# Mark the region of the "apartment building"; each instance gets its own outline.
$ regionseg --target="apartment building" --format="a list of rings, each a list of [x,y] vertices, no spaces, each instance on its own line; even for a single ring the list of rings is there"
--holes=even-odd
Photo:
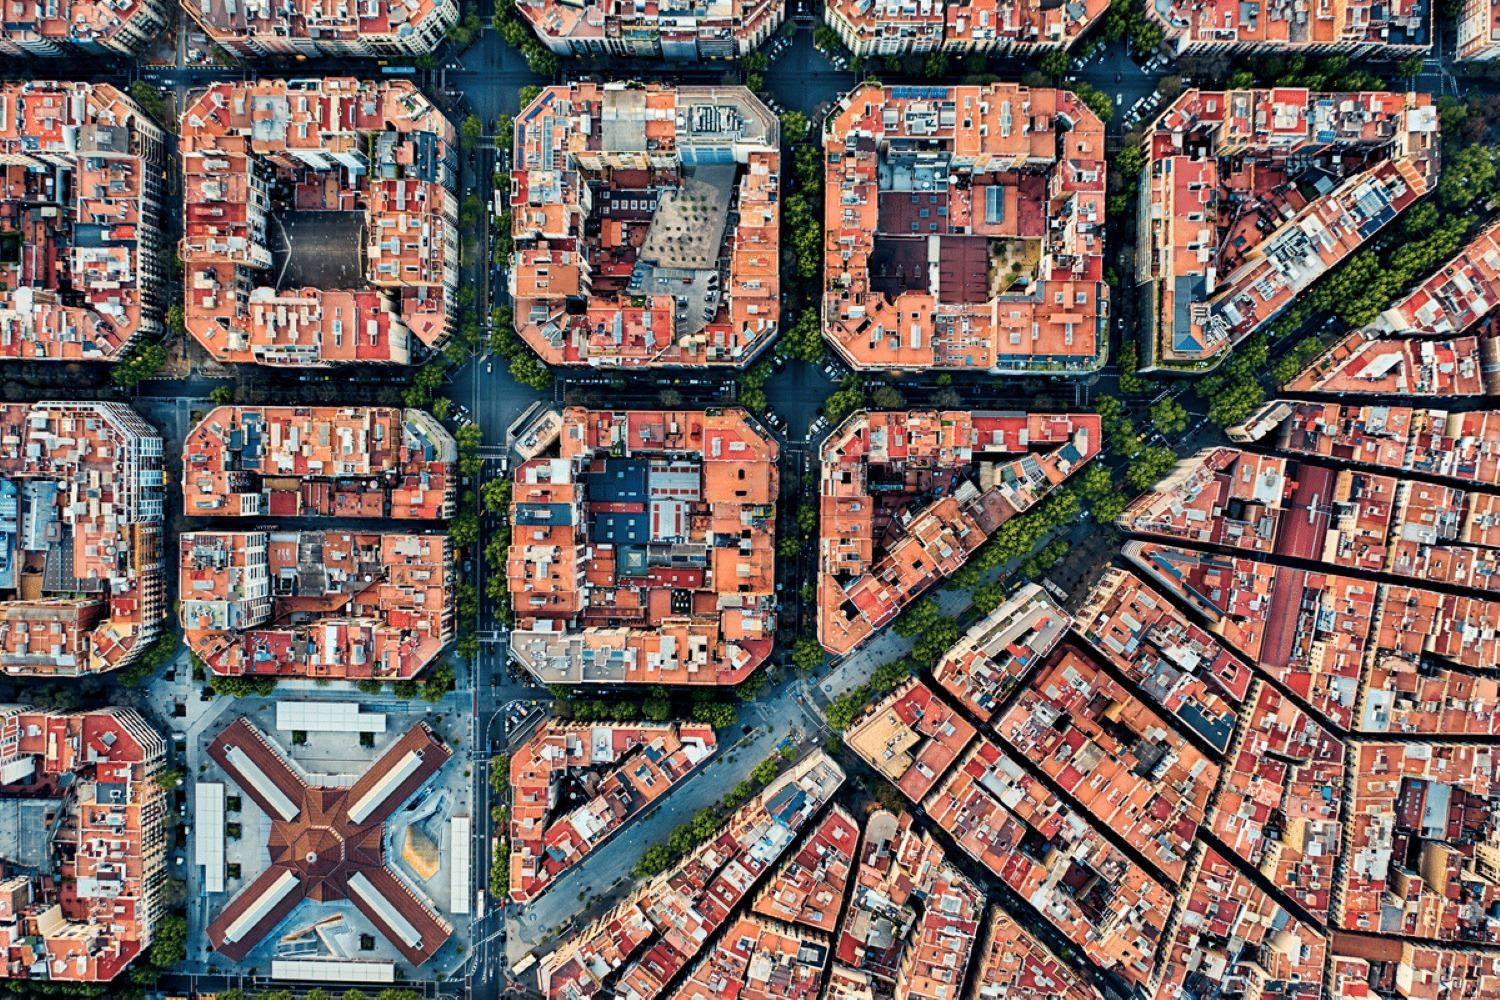
[[[1481,590],[1500,590],[1500,536],[1493,532],[1498,499],[1490,494],[1352,469],[1339,469],[1319,463],[1217,448],[1184,460],[1173,474],[1126,509],[1119,524],[1136,534],[1316,561],[1353,571],[1378,572]]]
[[[1490,61],[1500,54],[1500,6],[1489,0],[1464,0],[1457,22],[1457,42],[1455,54],[1460,61]]]
[[[1100,367],[1107,349],[1109,290],[1103,278],[1106,172],[1103,123],[1071,92],[1007,84],[883,87],[866,82],[839,100],[822,135],[826,162],[823,333],[842,357],[858,370],[986,369],[994,374],[1083,373]]]
[[[1021,586],[992,612],[973,625],[957,643],[946,652],[932,668],[933,680],[980,720],[990,722],[1007,696],[1066,634],[1072,622],[1071,617],[1051,599],[1039,585],[1027,583]]]
[[[375,0],[366,4],[350,0],[296,0],[278,5],[262,0],[241,3],[236,0],[183,0],[183,9],[216,46],[244,59],[283,58],[415,56],[432,52],[459,20],[458,0]]]
[[[1467,245],[1382,314],[1374,325],[1383,332],[1457,335],[1467,330],[1492,311],[1497,303],[1493,290],[1500,277],[1500,220],[1480,231]]]
[[[1171,893],[1156,877],[1113,846],[1090,819],[1074,811],[989,737],[981,737],[949,776],[926,800],[923,807],[933,822],[949,833],[963,850],[1043,914],[1089,960],[1131,984],[1145,985],[1152,973],[1155,951],[1171,908]],[[1023,844],[1049,842],[1050,851],[1029,851]],[[1069,876],[1089,873],[1076,883]]]
[[[1500,391],[1495,370],[1500,364],[1500,344],[1489,330],[1478,325],[1493,312],[1496,302],[1491,291],[1500,276],[1500,225],[1500,221],[1482,230],[1472,241],[1385,312],[1368,328],[1354,331],[1316,358],[1285,386],[1289,391],[1357,395],[1424,396],[1484,396]]]
[[[126,404],[111,402],[43,402],[0,405],[0,670],[14,676],[68,677],[117,669],[135,662],[160,633],[167,613],[163,542],[164,490],[162,438]]]
[[[824,936],[752,916],[739,916],[725,931],[719,945],[705,954],[673,995],[674,1000],[719,1000],[725,996],[748,1000],[819,1000],[821,983],[829,952],[827,940]]]
[[[510,656],[544,683],[733,685],[745,679],[770,655],[775,631],[774,528],[779,486],[776,444],[741,410],[597,411],[570,406],[563,413],[548,448],[515,468],[511,508],[512,540],[507,565],[515,625],[510,638]]]
[[[1494,374],[1499,353],[1495,340],[1469,335],[1438,339],[1426,336],[1384,335],[1369,327],[1350,333],[1310,363],[1283,387],[1289,392],[1363,396],[1437,397],[1482,396],[1500,392],[1500,378]]]
[[[1329,0],[1316,4],[1297,3],[1293,0],[1274,0],[1267,4],[1243,4],[1226,0],[1148,0],[1145,13],[1164,30],[1165,44],[1177,54],[1204,55],[1289,52],[1316,55],[1340,53],[1351,56],[1396,59],[1427,54],[1432,44],[1431,8],[1427,0],[1400,0],[1392,5],[1364,0]]]
[[[1249,666],[1210,634],[1193,623],[1166,596],[1129,571],[1110,566],[1091,589],[1074,628],[1104,658],[1181,723],[1222,754],[1232,738],[1240,706],[1245,702],[1253,678]]]
[[[1353,1000],[1371,1000],[1378,996],[1392,996],[1407,1000],[1478,1000],[1500,990],[1500,956],[1461,946],[1450,947],[1336,931],[1331,936],[1332,955],[1330,985],[1335,995]]]
[[[1143,239],[1136,275],[1149,313],[1142,355],[1146,369],[1202,370],[1216,366],[1232,347],[1269,323],[1301,293],[1429,191],[1437,178],[1438,122],[1430,94],[1382,92],[1316,93],[1299,87],[1234,91],[1186,91],[1158,118],[1148,133],[1139,204],[1139,224]]]
[[[594,997],[608,992],[607,982],[641,1000],[657,1000],[677,975],[697,960],[720,929],[730,925],[732,914],[762,875],[766,873],[842,784],[845,776],[829,756],[817,750],[772,782],[758,797],[734,812],[714,838],[698,847],[669,870],[637,887],[630,895],[538,962],[540,992],[550,1000]]]
[[[316,406],[221,406],[211,410],[187,436],[182,449],[184,514],[190,517],[349,517],[406,520],[438,520],[452,517],[456,506],[457,446],[452,436],[432,415],[417,409]]]
[[[107,84],[32,81],[0,83],[0,360],[117,361],[142,337],[155,338],[162,334],[168,252],[162,227],[167,156],[166,133],[127,95]],[[97,11],[120,9],[100,4]]]
[[[1182,460],[1154,489],[1138,496],[1123,512],[1117,522],[1123,530],[1206,546],[1221,545],[1264,555],[1275,554],[1316,559],[1332,515],[1318,503],[1330,499],[1333,471],[1315,466],[1304,467],[1287,459],[1222,447],[1205,450]],[[1305,515],[1301,520],[1293,515],[1298,509]]]
[[[1324,917],[1329,913],[1342,835],[1344,795],[1348,775],[1343,743],[1321,722],[1269,684],[1258,680],[1247,704],[1252,708],[1225,761],[1224,778],[1209,818],[1209,827],[1228,850],[1260,872],[1271,884],[1298,902],[1307,912]]]
[[[919,803],[954,763],[976,733],[976,728],[944,702],[918,678],[912,678],[876,704],[862,717],[844,731],[844,742],[853,752],[895,785],[911,800]]]
[[[983,901],[972,896],[972,884],[949,865],[943,850],[930,834],[915,831],[911,814],[904,811],[898,816],[880,808],[867,815],[855,879],[835,941],[835,976],[846,983],[845,992],[856,995],[864,990],[890,995],[914,990],[913,971],[930,963],[932,955],[921,952],[935,948],[948,962],[948,968],[961,976],[966,965],[977,928],[967,930],[968,943],[956,941],[943,923],[945,916],[975,923]],[[934,907],[953,892],[950,913],[936,913],[934,923],[922,919],[929,906]],[[917,988],[927,993],[928,984]]]
[[[1278,446],[1284,451],[1447,479],[1458,483],[1492,487],[1500,484],[1500,410],[1455,412],[1440,408],[1373,404],[1295,403],[1280,428]]]
[[[175,14],[175,4],[170,0],[124,0],[118,3],[99,0],[64,0],[57,2],[42,0],[15,0],[6,4],[5,17],[0,26],[0,55],[16,58],[58,57],[70,55],[132,56],[157,39]]]
[[[1169,929],[1155,983],[1155,996],[1179,996],[1217,989],[1246,996],[1272,996],[1289,1000],[1317,1000],[1324,996],[1323,972],[1329,944],[1322,931],[1299,920],[1228,859],[1212,847],[1205,847],[1181,890],[1175,927]]]
[[[217,953],[234,962],[243,962],[304,901],[316,905],[343,903],[358,911],[409,963],[420,967],[446,943],[453,930],[425,896],[391,864],[386,852],[386,823],[442,769],[454,752],[424,723],[418,723],[389,745],[352,784],[313,784],[268,737],[243,716],[226,726],[207,747],[208,756],[266,816],[268,865],[246,883],[209,923],[205,934]]]
[[[1143,542],[1135,541],[1126,544],[1124,553],[1155,582],[1174,595],[1184,598],[1211,621],[1210,630],[1241,654],[1305,696],[1318,711],[1341,728],[1347,728],[1351,718],[1362,663],[1369,649],[1370,627],[1380,596],[1380,587],[1372,581]]]
[[[981,544],[1009,518],[1034,506],[1100,451],[1100,419],[1094,414],[1029,414],[1018,412],[909,411],[859,412],[850,416],[822,444],[821,455],[820,542],[818,587],[819,641],[835,657],[850,652],[893,619],[928,588],[958,569]]]
[[[511,192],[513,250],[509,278],[517,333],[549,364],[625,368],[745,366],[763,350],[779,329],[780,121],[746,88],[579,82],[545,89],[516,119]]]
[[[1029,760],[1103,829],[1115,830],[1164,876],[1163,884],[1178,885],[1186,873],[1188,860],[1220,773],[1219,765],[1103,669],[1083,647],[1068,643],[1060,647],[995,722],[993,729],[1021,758]]]
[[[752,912],[762,917],[828,934],[834,933],[858,856],[860,825],[851,813],[834,804],[791,857],[784,861],[753,903]]]
[[[186,532],[180,536],[179,600],[185,642],[213,674],[390,681],[412,679],[436,657],[454,637],[453,570],[450,544],[446,535],[333,530],[293,531],[269,530]]]
[[[898,971],[893,994],[894,1000],[950,1000],[964,982],[975,945],[986,900],[984,889],[951,865],[945,863],[934,869],[931,879],[916,887],[915,893],[921,901],[921,908]]]
[[[1101,995],[1087,981],[1056,957],[1042,941],[997,906],[991,909],[985,942],[978,954],[972,1000],[1097,1000]]]
[[[217,84],[193,96],[182,117],[184,235],[179,247],[185,274],[184,320],[191,335],[218,361],[284,366],[323,366],[348,363],[407,364],[419,356],[419,346],[440,347],[453,323],[458,279],[456,132],[446,118],[411,82],[399,80],[366,81],[332,77]]]
[[[717,752],[718,744],[712,726],[677,723],[654,725],[582,725],[547,721],[510,758],[510,899],[522,905],[536,898],[555,880],[663,796]]]
[[[0,980],[27,980],[57,984],[95,984],[113,981],[150,946],[155,925],[166,909],[161,894],[167,877],[167,795],[154,779],[163,770],[167,747],[162,737],[131,708],[105,708],[75,713],[61,713],[15,705],[0,707],[0,859],[4,869],[0,888]]]
[[[1500,656],[1500,601],[1406,585],[1378,583],[1368,577],[1326,573],[1137,541],[1125,545],[1125,555],[1167,591],[1194,608],[1211,622],[1210,630],[1277,679],[1300,693],[1328,722],[1341,729],[1350,729],[1365,683],[1366,663],[1384,663],[1383,673],[1396,668],[1390,657],[1408,658],[1414,671],[1417,663],[1435,657],[1457,669],[1478,668],[1490,656]]]
[[[544,45],[559,56],[602,56],[664,59],[673,62],[702,62],[712,60],[729,60],[745,56],[771,38],[783,22],[786,6],[778,0],[711,0],[668,8],[609,0],[595,4],[576,3],[571,0],[518,0],[517,7]]]
[[[1108,9],[1105,0],[1087,0],[1066,4],[1054,4],[1033,0],[830,0],[824,7],[824,19],[852,54],[861,58],[919,55],[934,52],[1026,55],[1054,48],[1068,48]]]
[[[1500,921],[1493,916],[1500,894],[1495,806],[1500,792],[1500,761],[1490,747],[1433,743],[1360,742],[1352,745],[1352,790],[1345,830],[1343,879],[1334,898],[1337,926],[1353,931],[1395,934],[1441,942],[1492,944],[1500,937]]]

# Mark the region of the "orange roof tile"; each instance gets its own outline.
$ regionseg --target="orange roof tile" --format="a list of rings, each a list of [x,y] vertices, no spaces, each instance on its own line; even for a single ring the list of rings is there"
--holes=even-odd
[[[736,684],[768,657],[775,629],[774,528],[778,489],[777,446],[739,409],[707,411],[591,411],[575,407],[563,411],[555,455],[539,452],[515,469],[511,508],[512,538],[507,570],[516,622],[509,648],[518,661],[547,683]]]
[[[0,228],[14,244],[0,255],[0,359],[60,361],[119,361],[140,337],[160,335],[165,301],[159,290],[166,263],[158,176],[166,168],[165,135],[132,99],[107,84],[33,82],[0,84]],[[131,3],[98,7],[118,17],[130,17]],[[79,14],[96,5],[72,4]]]
[[[195,96],[182,115],[184,235],[179,248],[185,271],[185,322],[189,331],[217,360],[275,365],[318,365],[353,362],[409,363],[412,337],[431,347],[442,343],[453,315],[458,282],[457,203],[453,194],[456,133],[445,117],[409,81],[329,79],[218,84]],[[303,212],[362,217],[365,240],[358,257],[364,269],[353,288],[283,287],[269,283],[274,248],[288,238],[282,217]]]
[[[517,333],[549,364],[639,368],[746,365],[779,329],[779,121],[745,88],[579,83],[545,89],[517,118],[511,199],[514,243],[510,280]]]
[[[1109,290],[1103,279],[1105,165],[1103,124],[1072,92],[1000,84],[948,87],[884,87],[865,83],[840,100],[823,135],[826,166],[823,320],[825,335],[852,366],[861,369],[983,368],[992,372],[1087,371],[1103,363]]]
[[[165,768],[165,740],[132,709],[106,708],[69,715],[15,706],[0,708],[0,747],[4,747],[7,781],[1,787],[6,802],[9,837],[19,837],[25,824],[40,838],[37,855],[6,858],[16,865],[0,885],[0,980],[100,983],[114,980],[150,945],[154,924],[163,913],[158,891],[166,876],[165,792],[154,779]]]

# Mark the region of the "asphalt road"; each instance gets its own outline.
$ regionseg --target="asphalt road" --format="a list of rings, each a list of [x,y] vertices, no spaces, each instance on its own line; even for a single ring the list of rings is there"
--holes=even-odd
[[[647,846],[662,839],[672,827],[714,801],[752,769],[794,727],[811,733],[819,723],[799,681],[786,681],[757,702],[742,709],[739,722],[756,730],[747,745],[726,751],[678,787],[651,814],[631,824],[520,913],[511,912],[509,940],[501,942],[502,914],[490,901],[474,925],[470,988],[472,997],[496,997],[505,984],[504,968],[567,920],[584,921],[578,897],[597,895],[629,872]],[[484,884],[489,866],[488,758],[505,744],[503,712],[514,701],[547,696],[508,669],[503,638],[485,642],[478,663],[458,680],[474,718],[467,751],[472,763],[476,797],[473,867],[479,887]],[[434,70],[413,77],[456,118],[471,110],[489,123],[501,114],[517,112],[520,87],[545,82],[488,26],[462,56],[440,58]],[[508,425],[542,395],[511,380],[502,359],[481,356],[453,369],[444,391],[484,431],[488,476],[500,474],[496,464]],[[835,68],[812,46],[808,24],[763,75],[775,101],[815,118],[856,83],[853,74]],[[1066,404],[1085,405],[1087,390],[1113,392],[1118,380],[1112,369],[1088,380],[998,379],[981,376],[955,379],[952,389],[970,407],[1029,407],[1039,392],[1052,394]],[[656,381],[636,377],[624,385],[599,385],[596,372],[561,373],[555,399],[584,399],[621,405],[660,405],[661,391],[670,388],[691,405],[733,399],[730,382],[701,387],[670,386],[670,375]],[[766,387],[772,408],[787,421],[789,440],[800,443],[836,381],[814,367],[794,362],[775,374]],[[1160,77],[1174,69],[1145,74],[1117,44],[1082,65],[1073,76],[1111,95],[1117,109],[1109,134],[1118,142],[1124,111],[1155,90]],[[326,386],[324,377],[246,371],[238,379],[263,383],[294,401],[311,398],[326,388],[344,402],[374,401],[378,393],[408,380],[409,372],[384,370],[337,375],[338,386]],[[248,69],[177,67],[141,70],[110,60],[91,60],[72,76],[91,79],[144,80],[173,91],[179,100],[191,89],[217,80],[242,78]],[[886,629],[819,680],[818,698],[827,699],[862,684],[876,667],[908,651],[911,643]],[[195,374],[187,378],[149,380],[136,393],[167,407],[203,397],[226,381]],[[379,75],[370,60],[317,59],[298,63],[257,65],[260,75]],[[1427,60],[1416,85],[1442,94],[1457,90],[1449,62],[1452,35],[1446,30],[1437,55]],[[494,287],[483,244],[463,261],[464,281],[478,287],[481,314],[504,294]],[[470,187],[486,201],[493,154],[486,148],[473,163],[465,159],[460,198]],[[634,76],[702,79],[733,70],[723,66],[662,68],[636,65],[625,71]],[[967,604],[967,594],[939,592],[936,598],[946,614],[959,614]],[[932,403],[934,387],[900,383],[909,404]],[[1018,79],[1030,66],[1002,59],[991,64],[1001,79]],[[488,602],[482,598],[480,632],[494,633]],[[802,575],[812,571],[813,559],[782,561]],[[591,65],[569,64],[564,73],[572,78],[594,70]],[[1183,444],[1188,450],[1207,440],[1205,428]],[[483,566],[475,566],[483,594]]]
[[[631,887],[630,872],[649,846],[664,842],[671,830],[703,809],[715,804],[763,761],[772,756],[780,742],[795,733],[818,738],[825,732],[822,722],[807,702],[805,687],[796,679],[782,681],[769,695],[741,707],[736,728],[720,731],[719,738],[726,744],[716,756],[674,788],[647,813],[627,825],[552,884],[538,900],[510,910],[508,956],[512,963],[555,938],[560,931],[583,927]],[[743,726],[751,729],[749,736],[743,735]]]

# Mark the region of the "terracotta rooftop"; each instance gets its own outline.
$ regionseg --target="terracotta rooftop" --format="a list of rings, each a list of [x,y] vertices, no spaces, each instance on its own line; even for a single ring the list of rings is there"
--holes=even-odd
[[[1438,168],[1438,120],[1430,94],[1384,92],[1318,93],[1295,87],[1257,90],[1184,92],[1155,122],[1146,141],[1147,162],[1141,183],[1140,212],[1145,227],[1137,274],[1151,307],[1145,357],[1147,367],[1207,368],[1216,365],[1231,347],[1267,324],[1311,284],[1362,245],[1431,188]]]
[[[448,940],[452,930],[427,901],[387,864],[384,847],[384,823],[442,768],[453,753],[425,724],[419,723],[390,745],[352,786],[313,786],[304,781],[272,743],[243,716],[221,731],[206,751],[269,819],[269,866],[240,891],[209,924],[206,935],[217,953],[239,963],[302,902],[329,903],[347,899],[413,965],[422,965]]]
[[[1331,458],[1350,463],[1417,473],[1487,486],[1500,486],[1500,410],[1477,410],[1461,413],[1435,408],[1377,405],[1297,403],[1281,428],[1279,446],[1285,451]]]
[[[950,864],[945,863],[934,869],[931,879],[915,887],[921,902],[920,912],[897,978],[894,995],[905,1000],[949,1000],[964,981],[973,952],[985,904],[985,891]]]
[[[926,890],[935,883],[945,865],[945,854],[930,834],[914,831],[911,813],[904,810],[899,817],[887,811],[878,810],[866,816],[854,888],[847,903],[835,943],[836,960],[844,967],[873,981],[871,986],[884,994],[893,988],[909,958],[912,934]]]
[[[110,85],[35,81],[0,84],[0,234],[0,360],[118,361],[140,337],[161,334],[168,249],[159,224],[164,217],[159,176],[166,168],[165,133],[127,96]],[[135,3],[97,4],[97,11],[127,17]],[[6,3],[6,25],[0,29],[0,53],[13,18],[14,3]],[[79,15],[96,7],[95,3],[70,5]]]
[[[978,719],[990,721],[1010,691],[1028,675],[1063,637],[1073,621],[1037,584],[1023,584],[989,615],[974,624],[956,644],[947,651],[933,667],[933,679]]]
[[[550,1000],[578,1000],[607,993],[606,986],[642,1000],[659,998],[678,974],[689,967],[729,923],[734,910],[843,782],[844,774],[827,755],[818,750],[771,783],[758,797],[735,812],[715,837],[697,848],[672,869],[642,884],[629,896],[539,962],[540,992]]]
[[[413,358],[413,340],[433,347],[445,340],[454,311],[458,279],[457,201],[455,197],[456,132],[440,111],[409,81],[332,78],[218,84],[193,96],[182,116],[184,235],[179,248],[185,271],[185,321],[190,334],[218,361],[300,366],[355,362],[406,364]],[[300,260],[295,277],[307,272],[344,287],[284,287],[272,261],[277,252]],[[358,249],[346,263],[314,260],[317,249],[347,243]],[[357,226],[359,234],[345,242],[338,226]],[[299,237],[313,249],[297,250]]]
[[[718,944],[702,958],[672,996],[676,1000],[817,1000],[829,950],[827,940],[821,935],[750,916],[740,916],[726,928]]]
[[[206,33],[214,45],[244,58],[273,58],[291,55],[376,56],[420,55],[435,48],[459,19],[458,5],[451,0],[378,0],[372,3],[354,3],[349,0],[299,0],[276,4],[265,2],[239,3],[234,0],[198,0],[182,5],[200,30]]]
[[[514,246],[509,277],[517,332],[548,364],[630,368],[746,366],[779,330],[779,120],[744,87],[702,87],[579,82],[545,89],[516,119],[511,198]]]
[[[1059,648],[998,719],[993,728],[1021,758],[1030,760],[1103,829],[1114,830],[1165,877],[1164,884],[1175,885],[1182,881],[1220,771],[1218,764],[1168,725],[1158,714],[1097,665],[1081,648],[1068,643]]]
[[[1330,981],[1334,995],[1352,1000],[1371,1000],[1378,996],[1394,996],[1407,1000],[1479,1000],[1500,993],[1500,956],[1474,951],[1464,947],[1454,948],[1336,931],[1331,936],[1332,963]]]
[[[1081,0],[1071,3],[1056,4],[1034,0],[832,0],[824,7],[824,18],[854,55],[864,57],[918,54],[932,51],[1018,53],[1025,54],[1048,49],[1069,47],[1107,10],[1105,0]]]
[[[1263,5],[1243,5],[1236,0],[1150,0],[1145,8],[1148,16],[1165,30],[1166,44],[1177,53],[1210,54],[1253,51],[1264,52],[1346,53],[1350,55],[1395,58],[1410,55],[1425,55],[1431,46],[1431,10],[1427,0],[1397,0],[1392,5],[1370,0],[1334,0],[1314,5],[1301,6],[1290,0],[1275,0]]]
[[[1290,392],[1314,392],[1347,395],[1448,397],[1489,395],[1500,388],[1491,374],[1489,358],[1494,352],[1494,341],[1473,336],[1455,336],[1445,339],[1410,336],[1380,335],[1368,328],[1351,333],[1313,361],[1283,387]]]
[[[1317,1000],[1324,996],[1323,975],[1328,948],[1326,938],[1317,928],[1306,925],[1285,910],[1253,880],[1212,847],[1205,847],[1180,891],[1175,933],[1164,943],[1155,996],[1188,996],[1202,991],[1238,989],[1242,995],[1269,996],[1291,1000]]]
[[[1094,414],[1030,414],[1018,412],[910,411],[860,412],[848,417],[822,444],[818,640],[834,656],[846,654],[894,619],[905,606],[955,570],[1007,519],[1032,507],[1096,455],[1100,447],[1100,420]]]
[[[0,670],[15,676],[73,676],[116,669],[134,662],[159,634],[167,612],[162,545],[163,499],[162,438],[129,407],[116,402],[0,404]]]
[[[1461,60],[1489,61],[1500,55],[1500,4],[1490,0],[1465,0],[1457,19],[1457,42],[1455,56]]]
[[[855,818],[835,804],[798,848],[797,853],[787,859],[755,900],[752,911],[765,917],[831,934],[835,929],[857,855],[860,828]]]
[[[161,893],[166,880],[166,794],[154,779],[164,769],[165,740],[132,709],[112,707],[67,715],[19,706],[0,706],[0,855],[6,870],[0,877],[0,980],[100,983],[113,980],[151,944],[154,926],[167,909]]]
[[[425,410],[361,407],[222,406],[210,411],[188,435],[183,447],[184,514],[191,517],[316,516],[434,520],[452,517],[455,508],[457,449],[453,437]]]
[[[896,786],[914,802],[920,802],[954,763],[976,733],[976,728],[950,707],[919,679],[913,678],[869,709],[865,715],[846,729],[843,735],[846,745],[857,755]]]
[[[1250,668],[1214,637],[1190,621],[1166,596],[1126,570],[1111,567],[1091,590],[1086,605],[1078,612],[1077,629],[1096,651],[1185,726],[1222,753],[1232,737],[1237,714],[1248,693],[1252,678]]]
[[[774,538],[778,447],[742,410],[678,411],[593,411],[573,406],[564,411],[556,448],[520,464],[514,474],[508,580],[516,619],[510,646],[512,656],[545,683],[735,684],[747,677],[769,656],[775,628]]]
[[[1119,526],[1127,531],[1205,546],[1217,545],[1262,554],[1317,558],[1322,550],[1323,535],[1329,522],[1328,505],[1334,473],[1316,466],[1302,467],[1283,458],[1218,446],[1180,460],[1175,469],[1148,491],[1135,499],[1119,517]]]
[[[1103,279],[1105,171],[1103,123],[1069,91],[1027,88],[1012,84],[945,87],[882,87],[866,82],[839,101],[823,134],[826,165],[823,330],[827,338],[856,369],[981,368],[996,373],[1090,371],[1102,363],[1107,341],[1108,288]]]
[[[1000,907],[992,907],[986,941],[978,956],[973,977],[975,982],[974,1000],[1099,1000],[1102,994],[1055,956],[1045,944]]]
[[[1352,791],[1345,830],[1343,877],[1335,912],[1338,926],[1353,931],[1393,934],[1438,941],[1493,944],[1500,940],[1500,922],[1493,916],[1500,901],[1497,813],[1500,802],[1500,760],[1492,747],[1435,743],[1354,743],[1350,750]]]
[[[1127,983],[1145,985],[1153,969],[1155,950],[1171,907],[1171,894],[1161,882],[1114,847],[1087,818],[1078,814],[1031,776],[1014,757],[987,738],[980,738],[947,780],[923,803],[927,815],[977,861],[1039,911],[1092,962],[1119,975]],[[1026,845],[1048,842],[1050,850],[1036,852]]]
[[[170,18],[175,15],[175,4],[165,0],[8,0],[0,28],[0,55],[23,58],[91,54],[134,55],[156,40]]]
[[[1376,637],[1371,627],[1381,609],[1388,606],[1388,596],[1380,585],[1368,580],[1141,542],[1129,542],[1125,547],[1125,553],[1149,578],[1188,603],[1211,621],[1210,629],[1232,649],[1245,656],[1305,698],[1338,728],[1347,728],[1352,716],[1362,663]]]
[[[680,723],[656,725],[572,725],[549,721],[510,756],[510,900],[524,904],[542,893],[558,877],[655,802],[717,751],[718,744],[711,726]]]
[[[1257,680],[1247,720],[1226,758],[1223,781],[1210,816],[1210,827],[1220,842],[1313,914],[1326,915],[1331,904],[1334,868],[1339,856],[1342,830],[1342,805],[1346,776],[1343,744],[1322,725],[1269,684]]]
[[[728,59],[745,55],[770,37],[783,21],[786,7],[776,0],[706,0],[665,8],[656,3],[628,3],[623,0],[603,0],[599,3],[577,4],[563,0],[519,0],[516,7],[548,48],[560,55],[654,57],[677,61]]]
[[[179,601],[185,641],[214,674],[394,680],[414,678],[451,641],[453,629],[453,567],[447,535],[332,531],[271,531],[191,532],[180,535]]]

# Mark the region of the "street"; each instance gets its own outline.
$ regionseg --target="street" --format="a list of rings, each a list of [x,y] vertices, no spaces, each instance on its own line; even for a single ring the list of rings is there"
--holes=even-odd
[[[505,907],[487,893],[492,851],[508,834],[492,820],[491,767],[553,713],[553,695],[509,661],[506,627],[487,591],[485,546],[500,525],[485,515],[462,577],[477,588],[479,654],[471,664],[455,656],[456,688],[435,708],[407,705],[391,697],[363,698],[367,705],[395,713],[449,712],[451,729],[464,729],[453,765],[469,768],[473,893],[464,934],[470,944],[466,954],[444,953],[451,977],[419,984],[427,992],[494,999],[508,989],[510,968],[601,913],[632,886],[630,873],[645,851],[699,811],[713,805],[794,733],[821,743],[828,733],[819,707],[866,684],[876,669],[909,653],[914,642],[887,628],[815,677],[803,678],[784,665],[761,697],[739,706],[735,726],[722,730],[720,752],[554,882],[541,897],[522,907]],[[907,407],[994,409],[1085,409],[1102,394],[1119,394],[1119,347],[1132,305],[1117,301],[1107,367],[1088,378],[996,378],[982,372],[958,372],[941,381],[920,373],[888,379],[792,360],[779,364],[764,385],[782,455],[781,523],[785,531],[809,497],[802,479],[816,480],[823,403],[845,378],[864,387],[893,387]],[[514,470],[506,435],[537,404],[631,407],[714,406],[735,402],[740,390],[733,372],[554,370],[555,387],[540,392],[512,378],[507,360],[483,347],[446,369],[440,389],[460,424],[472,422],[482,433],[483,472],[460,488],[465,492]],[[168,536],[187,525],[175,479],[183,438],[215,389],[230,387],[256,400],[296,404],[398,405],[413,369],[296,372],[259,369],[230,373],[210,364],[141,383],[132,402],[166,438]],[[520,111],[519,89],[546,83],[490,24],[483,4],[484,27],[466,51],[440,54],[429,68],[398,67],[438,102],[455,123],[471,112],[485,123],[484,141],[459,156],[458,200],[470,194],[488,205],[495,171],[508,163],[512,137],[493,135],[495,118]],[[321,58],[240,66],[190,65],[180,38],[173,65],[143,67],[109,59],[81,61],[75,76],[120,84],[144,81],[182,106],[195,87],[254,76],[383,75],[386,60]],[[200,699],[186,657],[179,657],[174,676],[127,695],[163,729],[184,738],[180,762],[193,774],[202,765],[201,742],[236,711],[268,711],[264,700]],[[285,282],[338,285],[360,267],[360,239],[344,213],[311,214],[276,233],[276,268]],[[789,45],[762,74],[770,98],[817,121],[858,79],[813,47],[813,14],[802,17]],[[1149,73],[1117,42],[1073,67],[1061,84],[1084,82],[1110,96],[1116,112],[1108,124],[1110,149],[1120,148],[1131,108],[1143,122],[1164,78],[1182,73],[1171,63]],[[472,289],[483,342],[488,343],[492,310],[509,303],[502,270],[491,261],[494,217],[485,211],[460,260],[460,283]],[[784,637],[815,613],[799,596],[818,570],[817,547],[779,555],[776,569]],[[1184,381],[1165,383],[1197,423],[1169,445],[1181,455],[1224,439]],[[183,990],[239,985],[241,979],[194,949],[168,984]],[[721,64],[631,66],[632,76],[711,82],[743,79],[740,67]],[[1453,70],[1451,33],[1444,30],[1415,83],[1441,95],[1461,92]],[[212,919],[197,866],[186,853],[186,912],[194,929]],[[1099,554],[1085,543],[1093,526],[1081,520],[1059,530],[1079,553],[1071,571]],[[938,588],[933,595],[943,615],[958,619],[970,606],[968,592]],[[1007,81],[1035,71],[1035,59],[993,58],[986,68]],[[69,391],[114,392],[101,365],[87,368]],[[608,62],[564,62],[563,80],[609,73]],[[1109,236],[1111,260],[1126,261],[1122,222]],[[20,381],[16,392],[51,399],[59,389]],[[1123,455],[1104,458],[1119,481],[1128,462]],[[1014,564],[987,573],[987,581],[1012,574]],[[867,76],[885,69],[884,60],[872,60]],[[177,598],[175,578],[168,572],[169,599]]]

